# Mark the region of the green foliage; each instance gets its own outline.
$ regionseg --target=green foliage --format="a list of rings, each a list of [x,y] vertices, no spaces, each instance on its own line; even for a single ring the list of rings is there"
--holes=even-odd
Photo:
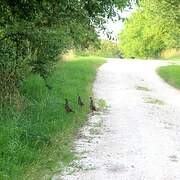
[[[97,36],[95,28],[103,28],[103,24],[105,23],[105,19],[112,18],[117,15],[114,7],[123,8],[128,2],[128,0],[92,0],[88,1],[84,0],[71,0],[67,1],[63,0],[12,0],[0,0],[0,53],[1,57],[0,64],[0,73],[5,75],[0,81],[3,92],[0,92],[1,102],[2,104],[2,98],[6,97],[10,97],[15,94],[17,97],[19,85],[26,76],[30,73],[37,73],[46,80],[56,59],[57,55],[62,53],[73,47],[87,48],[89,46],[93,44],[97,41]],[[4,80],[8,77],[8,81]],[[11,90],[15,88],[15,92]]]
[[[72,61],[60,62],[56,65],[55,70],[48,79],[53,88],[50,92],[45,86],[44,80],[38,74],[32,74],[25,79],[21,87],[21,92],[26,100],[27,101],[25,106],[23,105],[20,110],[10,109],[5,108],[0,110],[0,163],[0,179],[11,179],[15,180],[26,179],[41,179],[46,173],[50,175],[53,171],[55,165],[61,161],[64,163],[68,163],[73,157],[71,149],[72,143],[79,128],[82,126],[86,119],[89,108],[89,98],[92,94],[92,86],[96,73],[96,68],[105,61],[104,59],[97,57],[84,57],[82,58],[78,57]],[[73,108],[77,112],[74,114],[67,114],[64,109],[64,98],[68,98]],[[82,110],[77,104],[77,94],[81,94],[85,105]]]
[[[116,57],[120,55],[120,50],[119,52],[118,44],[115,42],[113,42],[109,40],[101,40],[99,44],[97,44],[97,47],[93,47],[91,46],[88,48],[84,50],[81,50],[77,51],[78,54],[87,56],[88,55],[93,55],[105,57]]]
[[[119,38],[120,42],[120,49],[125,56],[130,57],[132,56],[144,58],[156,57],[159,56],[162,50],[172,48],[176,48],[180,47],[180,18],[180,4],[178,0],[172,0],[174,1],[166,0],[140,0],[139,6],[137,10],[125,23],[125,28],[120,34]]]
[[[180,66],[178,65],[169,65],[171,66],[166,66],[158,68],[157,71],[157,72],[160,76],[161,77],[169,84],[175,87],[176,88],[180,89],[180,75],[179,77],[180,71]]]

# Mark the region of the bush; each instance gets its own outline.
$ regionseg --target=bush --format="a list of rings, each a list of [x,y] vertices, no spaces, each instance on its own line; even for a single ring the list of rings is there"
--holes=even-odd
[[[103,24],[105,23],[105,17],[112,18],[118,14],[115,11],[115,7],[120,8],[125,7],[129,0],[105,1],[100,0],[96,1],[81,1],[77,0],[61,1],[43,0],[38,1],[34,0],[12,0],[14,1],[6,0],[2,0],[0,4],[0,54],[1,58],[0,63],[0,75],[5,76],[0,79],[0,82],[2,86],[2,92],[0,92],[0,96],[1,104],[5,102],[5,100],[10,101],[11,97],[16,97],[19,92],[19,87],[22,82],[29,73],[35,73],[40,75],[46,82],[48,75],[52,68],[58,54],[64,53],[69,49],[76,48],[87,48],[91,45],[97,42],[97,37],[96,28],[103,28]]]

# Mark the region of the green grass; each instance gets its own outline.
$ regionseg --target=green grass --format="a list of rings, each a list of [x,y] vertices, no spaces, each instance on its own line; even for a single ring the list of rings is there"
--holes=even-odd
[[[172,57],[166,58],[166,60],[180,60],[180,56],[174,56]]]
[[[180,89],[180,66],[178,65],[171,65],[167,66],[164,66],[157,69],[157,73],[159,74],[162,79],[163,79],[169,84],[176,88]]]
[[[45,175],[47,175],[45,179],[49,179],[52,174],[56,171],[60,171],[63,167],[73,160],[75,157],[72,151],[72,146],[78,131],[83,125],[87,118],[87,115],[89,111],[88,106],[89,100],[89,96],[92,95],[92,84],[96,75],[96,70],[101,64],[105,62],[105,59],[98,57],[78,57],[71,61],[67,61],[59,62],[56,67],[54,72],[51,76],[48,81],[53,88],[52,90],[49,90],[45,87],[44,82],[38,75],[30,75],[22,85],[22,89],[21,90],[24,95],[24,104],[20,106],[21,110],[4,109],[0,111],[0,179],[5,180],[13,179],[14,180],[29,179],[27,180],[36,179],[34,180],[40,179]],[[69,99],[76,113],[68,114],[64,111],[64,101],[65,97]],[[81,95],[86,105],[82,109],[78,107],[76,102],[77,94]]]

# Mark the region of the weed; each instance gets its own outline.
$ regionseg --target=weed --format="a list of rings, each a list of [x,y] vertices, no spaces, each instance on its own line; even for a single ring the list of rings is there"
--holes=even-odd
[[[146,98],[145,103],[147,103],[159,105],[164,105],[164,102],[158,99],[150,98]]]
[[[150,91],[150,89],[146,87],[142,86],[137,86],[136,88],[137,90],[146,91]]]

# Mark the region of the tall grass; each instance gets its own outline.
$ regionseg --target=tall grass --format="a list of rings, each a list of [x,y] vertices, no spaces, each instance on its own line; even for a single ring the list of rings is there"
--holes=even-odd
[[[167,49],[169,50],[165,50],[161,52],[160,57],[165,59],[180,60],[180,49]]]
[[[83,125],[86,120],[86,117],[89,111],[88,106],[89,97],[92,93],[92,84],[95,78],[97,67],[103,63],[105,59],[93,57],[78,57],[71,61],[66,61],[58,63],[53,74],[49,77],[48,82],[52,87],[52,90],[48,90],[40,76],[34,75],[30,75],[23,83],[21,87],[21,92],[24,96],[24,103],[19,110],[5,107],[0,112],[0,179],[4,180],[9,179],[17,180],[24,179],[41,179],[45,173],[51,175],[59,161],[63,164],[69,163],[74,157],[71,149],[75,136],[77,133],[79,128]],[[67,114],[64,109],[64,101],[65,97],[69,99],[76,113]],[[77,106],[77,94],[81,95],[86,105],[82,109]],[[59,164],[57,169],[61,168]]]

